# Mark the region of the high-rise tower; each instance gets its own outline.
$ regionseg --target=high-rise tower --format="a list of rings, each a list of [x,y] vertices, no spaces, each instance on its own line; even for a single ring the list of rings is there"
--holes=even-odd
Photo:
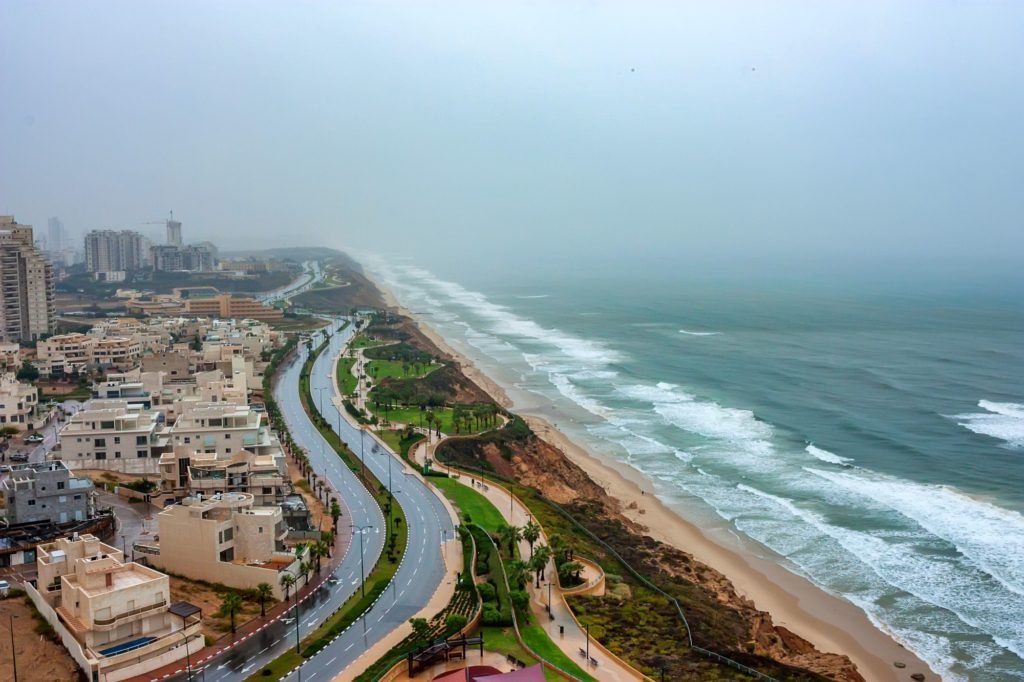
[[[38,339],[54,330],[55,321],[53,269],[48,259],[34,246],[32,226],[18,224],[12,216],[0,216],[0,341],[17,342]]]

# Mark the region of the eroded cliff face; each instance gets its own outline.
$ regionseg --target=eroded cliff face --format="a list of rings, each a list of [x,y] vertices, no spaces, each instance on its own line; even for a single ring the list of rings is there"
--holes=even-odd
[[[750,600],[738,594],[727,576],[694,559],[690,554],[649,537],[645,527],[630,520],[623,514],[619,501],[612,498],[580,467],[554,446],[534,435],[525,438],[502,442],[501,448],[495,443],[481,441],[475,452],[479,460],[484,460],[495,472],[518,481],[541,492],[547,498],[588,518],[606,533],[597,533],[637,567],[648,573],[658,573],[673,580],[697,587],[707,599],[718,605],[730,619],[738,620],[739,627],[731,629],[738,635],[731,644],[731,650],[769,658],[781,664],[845,682],[864,682],[854,664],[847,656],[818,651],[811,643],[785,628],[774,624],[768,612],[758,610]]]

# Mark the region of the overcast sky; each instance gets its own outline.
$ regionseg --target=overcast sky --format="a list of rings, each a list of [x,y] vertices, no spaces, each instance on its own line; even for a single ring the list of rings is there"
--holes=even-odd
[[[137,229],[174,209],[188,240],[212,239],[222,247],[311,244],[415,254],[428,263],[454,251],[497,261],[545,244],[557,253],[687,262],[761,259],[958,261],[988,267],[1018,261],[1024,245],[1024,2],[820,2],[364,2],[47,2],[3,0],[0,10],[0,211],[41,227],[54,214],[74,232],[105,227]]]

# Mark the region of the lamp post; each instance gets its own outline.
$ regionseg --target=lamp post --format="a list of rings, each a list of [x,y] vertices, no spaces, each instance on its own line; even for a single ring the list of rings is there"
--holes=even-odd
[[[15,617],[14,614],[10,614],[10,633],[12,653],[13,681],[17,682],[18,678],[17,673],[16,652],[15,648],[14,629],[13,621]]]
[[[323,387],[314,388],[313,390],[317,391],[318,395],[318,406],[321,416],[323,416],[322,391],[329,389],[325,386]]]
[[[363,535],[365,530],[372,529],[373,525],[368,525],[362,526],[354,524],[350,524],[351,529],[359,531],[361,574],[360,579],[362,596],[365,597],[365,570],[363,544]]]
[[[189,639],[187,629],[187,616],[182,615],[183,628],[182,629],[186,651],[186,660],[187,680],[191,682],[192,678],[189,648]]]
[[[364,443],[365,429],[365,425],[360,425],[360,457],[362,472],[365,477],[365,464],[364,453],[365,447]]]
[[[586,636],[586,654],[589,661],[589,642],[590,638],[589,633],[589,628],[590,628],[589,624],[585,624]]]
[[[546,608],[548,613],[551,614],[551,606],[552,582],[548,581],[547,585],[548,589],[548,598]]]

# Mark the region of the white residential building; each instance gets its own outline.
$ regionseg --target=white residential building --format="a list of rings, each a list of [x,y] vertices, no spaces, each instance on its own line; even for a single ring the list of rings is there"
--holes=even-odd
[[[125,563],[122,552],[89,534],[39,546],[37,554],[37,588],[28,587],[29,595],[42,616],[54,627],[65,646],[89,679],[115,682],[140,675],[186,658],[186,652],[194,654],[204,647],[199,609],[185,602],[171,603],[169,576],[137,563]]]
[[[15,373],[7,372],[0,375],[0,427],[12,427],[20,431],[35,428],[45,421],[45,416],[39,413],[38,402],[38,390],[35,386],[17,381]]]
[[[158,412],[131,406],[127,400],[91,400],[60,430],[58,448],[51,454],[51,458],[63,460],[70,469],[102,469],[140,475],[157,475],[159,471],[159,459],[162,453],[168,450],[170,442],[168,428],[162,423]]]

